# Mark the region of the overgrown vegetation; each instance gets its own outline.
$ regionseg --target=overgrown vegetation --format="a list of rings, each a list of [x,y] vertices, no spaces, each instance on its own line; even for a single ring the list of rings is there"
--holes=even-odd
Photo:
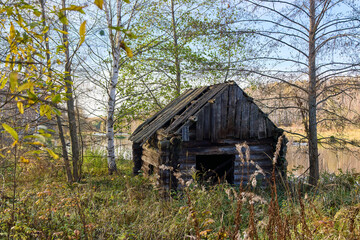
[[[84,180],[80,183],[66,184],[61,166],[53,167],[51,171],[47,169],[41,172],[31,171],[37,164],[21,163],[17,183],[17,191],[15,201],[12,197],[13,181],[5,172],[1,190],[0,221],[0,238],[21,239],[197,239],[344,239],[360,239],[360,176],[353,173],[323,174],[320,183],[316,189],[310,189],[300,180],[290,176],[286,184],[280,183],[275,186],[265,188],[245,186],[240,188],[225,184],[205,187],[192,182],[183,192],[173,192],[168,199],[162,198],[152,179],[131,175],[132,162],[127,160],[118,160],[119,176],[108,176],[105,157],[101,158],[101,152],[87,152],[87,156],[84,160]]]

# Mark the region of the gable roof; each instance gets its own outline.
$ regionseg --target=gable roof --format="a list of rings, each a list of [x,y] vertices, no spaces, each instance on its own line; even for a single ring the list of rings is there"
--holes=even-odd
[[[134,142],[138,143],[147,141],[155,132],[161,128],[164,128],[166,134],[176,132],[182,128],[189,120],[189,118],[197,114],[211,99],[215,98],[225,90],[228,86],[236,84],[234,81],[224,83],[187,90],[177,98],[175,99],[154,115],[139,126],[128,139]],[[250,101],[253,101],[248,95],[239,88],[245,97]]]

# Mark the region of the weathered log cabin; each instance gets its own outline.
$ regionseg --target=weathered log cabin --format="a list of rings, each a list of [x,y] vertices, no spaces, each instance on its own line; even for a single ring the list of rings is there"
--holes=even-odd
[[[265,174],[256,176],[264,178],[269,176],[273,168],[273,158],[279,136],[283,135],[283,130],[279,129],[242,89],[233,81],[224,83],[187,90],[161,110],[143,123],[134,131],[130,138],[133,143],[134,174],[141,172],[145,175],[158,174],[159,185],[166,189],[181,189],[183,183],[191,179],[194,174],[194,168],[200,179],[212,181],[225,180],[231,184],[240,184],[240,181],[248,182],[255,171],[261,167]],[[283,172],[286,167],[285,154],[287,144],[283,142],[276,165],[277,173]],[[239,151],[239,145],[245,142],[249,147],[251,164],[245,157],[245,148]],[[216,180],[211,180],[211,175]]]

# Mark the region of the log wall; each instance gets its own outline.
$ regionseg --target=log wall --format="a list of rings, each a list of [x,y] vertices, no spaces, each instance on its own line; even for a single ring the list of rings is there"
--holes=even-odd
[[[231,84],[215,93],[209,98],[193,104],[181,114],[174,117],[169,123],[173,128],[165,126],[154,134],[140,147],[134,143],[133,149],[135,166],[134,172],[141,162],[141,169],[146,176],[152,173],[159,175],[159,185],[165,190],[182,188],[182,184],[192,179],[196,170],[196,155],[234,155],[234,184],[239,185],[241,181],[247,183],[255,172],[261,170],[264,174],[256,177],[262,179],[269,176],[273,168],[272,160],[279,132],[276,127],[251,99],[235,84]],[[237,144],[242,144],[246,141],[250,149],[250,158],[246,160],[244,147],[239,153],[236,147]],[[177,126],[181,124],[180,118],[186,122],[176,131],[170,132]],[[181,178],[173,176],[177,172],[181,174]],[[281,149],[286,149],[285,144]]]
[[[245,142],[241,140],[228,140],[215,144],[210,141],[187,142],[182,144],[182,149],[179,155],[178,164],[178,169],[182,174],[182,178],[185,182],[192,179],[196,168],[196,155],[235,155],[234,168],[234,184],[239,185],[242,180],[245,185],[250,179],[251,175],[253,175],[256,170],[262,170],[265,175],[259,174],[256,179],[264,179],[266,177],[270,176],[273,167],[272,162],[274,151],[273,138],[268,138],[261,141],[256,141],[248,142],[250,153],[250,158],[246,160],[245,148],[243,147],[240,154],[236,148],[236,144],[241,144]],[[181,186],[177,187],[181,189]]]
[[[250,97],[246,96],[244,92],[236,85],[230,85],[219,93],[212,99],[207,102],[205,106],[196,113],[197,120],[192,134],[190,131],[190,140],[195,139],[198,141],[205,140],[211,140],[211,142],[216,142],[220,139],[232,138],[245,140],[248,139],[263,139],[273,136],[275,127],[274,125],[253,101]]]

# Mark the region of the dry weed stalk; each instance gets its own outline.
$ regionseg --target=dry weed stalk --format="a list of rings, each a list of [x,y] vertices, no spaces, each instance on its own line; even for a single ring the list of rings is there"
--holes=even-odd
[[[305,235],[311,236],[311,233],[307,225],[306,220],[305,208],[304,204],[302,200],[301,193],[301,188],[299,187],[298,191],[298,195],[300,207],[300,213],[301,217],[300,220],[303,232],[307,234]]]
[[[254,201],[252,201],[252,196],[249,200],[250,204],[250,208],[249,223],[249,229],[248,234],[249,232],[249,238],[252,239],[258,239],[257,230],[256,232],[255,218]]]
[[[189,208],[189,212],[191,219],[192,217],[192,222],[193,222],[196,235],[196,240],[200,240],[201,239],[200,232],[199,222],[197,217],[195,209],[194,209],[192,204],[190,195],[188,191],[186,189],[185,192],[187,196],[187,204]]]
[[[275,239],[286,239],[287,236],[290,236],[289,230],[290,229],[286,226],[288,222],[286,218],[283,220],[280,214],[280,210],[278,198],[277,194],[276,181],[276,164],[279,156],[284,135],[281,135],[278,140],[272,163],[273,165],[270,185],[271,189],[271,201],[269,205],[268,215],[269,217],[267,229],[267,233],[270,240]]]
[[[235,224],[235,228],[230,237],[234,240],[238,239],[240,234],[239,232],[240,228],[240,225],[242,221],[241,215],[243,200],[243,195],[242,197],[243,189],[243,183],[244,169],[242,166],[241,171],[242,171],[239,188],[239,191],[237,195],[237,205],[234,224]],[[250,149],[248,145],[247,145],[245,141],[243,144],[236,144],[235,146],[243,166],[250,161]],[[242,151],[243,146],[245,149],[245,159],[244,159]]]

